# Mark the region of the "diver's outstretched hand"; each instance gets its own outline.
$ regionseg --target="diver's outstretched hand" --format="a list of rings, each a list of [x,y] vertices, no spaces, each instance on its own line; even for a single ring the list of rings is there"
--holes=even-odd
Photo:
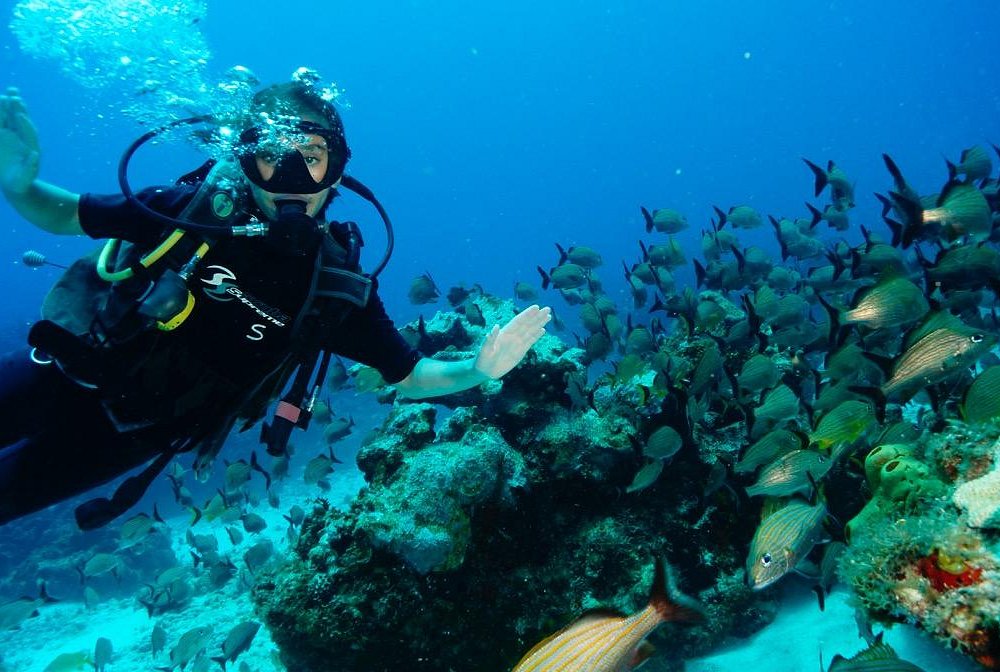
[[[551,311],[549,307],[541,308],[537,305],[532,305],[517,315],[501,329],[499,325],[494,326],[487,336],[476,359],[475,366],[476,370],[492,379],[500,378],[517,365],[545,332],[544,326],[551,320]]]
[[[0,189],[9,194],[24,194],[38,176],[40,155],[37,133],[17,88],[9,86],[5,93],[0,96]]]

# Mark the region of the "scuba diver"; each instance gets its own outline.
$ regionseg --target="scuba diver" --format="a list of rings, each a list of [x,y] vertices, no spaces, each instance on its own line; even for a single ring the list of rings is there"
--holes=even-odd
[[[17,88],[0,97],[0,189],[25,220],[50,233],[109,239],[103,249],[74,263],[45,298],[41,319],[30,328],[27,347],[0,358],[0,525],[83,492],[146,464],[108,496],[91,499],[75,508],[76,523],[84,530],[103,526],[136,504],[152,480],[177,453],[197,450],[196,463],[210,464],[234,425],[242,431],[262,420],[262,441],[271,455],[284,455],[291,428],[306,428],[332,352],[375,368],[404,397],[419,399],[461,391],[508,373],[543,334],[551,309],[531,305],[502,328],[493,326],[475,358],[449,363],[421,357],[397,332],[377,293],[377,277],[392,250],[392,230],[387,215],[370,190],[344,172],[350,154],[339,113],[308,81],[295,80],[262,89],[255,95],[229,155],[205,165],[171,185],[132,192],[127,180],[128,160],[137,148],[164,129],[148,132],[128,149],[119,168],[120,195],[76,194],[38,179],[40,142]],[[326,220],[326,211],[341,187],[358,193],[375,207],[387,227],[389,248],[374,273],[363,273],[358,263],[362,237],[354,224]],[[169,125],[213,121],[209,118],[194,118]],[[270,422],[264,414],[280,398]]]

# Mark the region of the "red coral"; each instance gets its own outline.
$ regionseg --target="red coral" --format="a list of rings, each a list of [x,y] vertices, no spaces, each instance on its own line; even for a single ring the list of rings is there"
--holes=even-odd
[[[941,592],[964,586],[969,586],[978,582],[982,574],[982,568],[965,565],[965,570],[958,574],[942,569],[939,564],[938,551],[934,550],[930,555],[920,558],[915,565],[920,575],[928,579],[935,590]]]

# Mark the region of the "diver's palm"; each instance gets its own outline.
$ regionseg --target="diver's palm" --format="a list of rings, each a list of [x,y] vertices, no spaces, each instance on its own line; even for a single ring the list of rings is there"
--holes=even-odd
[[[478,371],[490,378],[495,379],[502,377],[521,361],[526,353],[545,333],[544,326],[551,318],[551,310],[547,307],[541,310],[538,305],[533,305],[520,313],[501,329],[499,325],[495,325],[488,335],[481,348],[476,360],[475,366]]]
[[[0,95],[0,188],[9,193],[24,193],[38,175],[40,154],[37,133],[16,88],[10,86],[4,95]]]

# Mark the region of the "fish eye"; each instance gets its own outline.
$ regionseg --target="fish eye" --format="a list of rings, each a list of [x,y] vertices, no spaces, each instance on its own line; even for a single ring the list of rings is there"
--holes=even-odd
[[[764,567],[768,567],[771,564],[772,558],[770,553],[765,553],[761,558],[761,563]]]
[[[975,334],[970,337],[971,342],[977,344],[983,341],[985,337],[981,334]]]

